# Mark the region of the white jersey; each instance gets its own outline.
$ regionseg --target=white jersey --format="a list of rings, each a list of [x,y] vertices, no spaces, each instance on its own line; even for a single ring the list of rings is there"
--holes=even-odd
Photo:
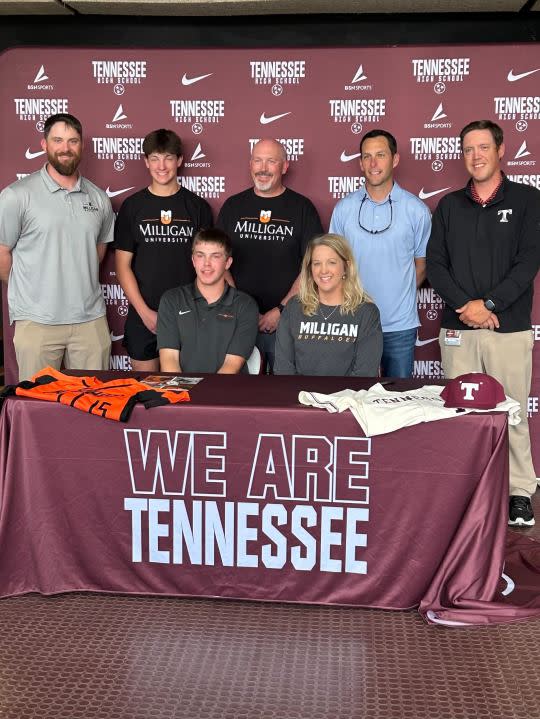
[[[325,409],[331,413],[340,412],[350,409],[367,437],[388,433],[398,429],[420,423],[456,417],[472,412],[502,411],[508,413],[508,420],[511,425],[520,424],[520,403],[508,397],[491,410],[452,408],[444,407],[444,401],[440,396],[444,386],[427,385],[417,389],[402,392],[396,391],[388,391],[378,382],[368,390],[355,391],[348,389],[328,395],[306,391],[299,392],[299,400],[302,404]]]

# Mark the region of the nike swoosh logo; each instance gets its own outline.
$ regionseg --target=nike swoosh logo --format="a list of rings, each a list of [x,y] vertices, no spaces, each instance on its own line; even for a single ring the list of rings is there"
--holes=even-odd
[[[360,157],[361,153],[360,152],[350,155],[349,155],[344,151],[343,151],[340,156],[341,162],[347,162]]]
[[[112,198],[128,191],[135,188],[134,187],[134,186],[115,191],[111,191],[109,187],[107,187],[106,191],[107,197]]]
[[[191,312],[191,310],[181,311],[181,309],[178,313],[179,315],[183,315]]]
[[[123,339],[124,335],[124,334],[119,335],[115,335],[112,331],[110,334],[111,340],[113,342]]]
[[[183,86],[188,86],[198,82],[210,76],[214,73],[210,73],[195,77],[191,78],[187,78],[189,77],[184,73],[184,74],[181,81]]]
[[[418,195],[420,199],[424,200],[451,189],[451,187],[447,187],[431,192],[425,192],[423,187],[420,191]]]
[[[260,123],[263,124],[267,124],[271,123],[288,115],[292,113],[291,112],[287,112],[280,114],[268,117],[267,118],[264,112],[263,112],[260,117]]]
[[[44,150],[36,152],[31,152],[29,147],[26,151],[25,155],[26,159],[30,160],[42,155],[46,153],[45,152]]]
[[[438,340],[438,337],[433,338],[425,340],[421,340],[417,337],[415,344],[418,347],[420,347],[428,344]]]
[[[522,73],[516,74],[515,75],[512,69],[508,74],[507,79],[510,83],[511,82],[517,81],[523,78],[540,71],[540,68],[538,68],[533,70]]]

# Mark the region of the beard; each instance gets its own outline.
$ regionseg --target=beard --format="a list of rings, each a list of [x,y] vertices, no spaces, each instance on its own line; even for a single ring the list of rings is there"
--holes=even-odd
[[[256,174],[253,179],[254,179],[254,183],[256,187],[259,191],[267,191],[271,189],[275,179],[271,176],[259,174]]]
[[[60,156],[57,154],[52,154],[48,152],[47,154],[49,162],[58,173],[63,176],[72,176],[76,171],[80,162],[81,156],[72,152],[64,153]]]

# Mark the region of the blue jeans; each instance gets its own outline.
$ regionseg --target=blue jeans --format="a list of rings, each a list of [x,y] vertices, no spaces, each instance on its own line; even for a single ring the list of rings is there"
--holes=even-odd
[[[408,378],[412,376],[414,368],[414,352],[417,333],[417,328],[392,332],[383,332],[383,350],[381,362],[382,374],[385,377],[391,377]]]

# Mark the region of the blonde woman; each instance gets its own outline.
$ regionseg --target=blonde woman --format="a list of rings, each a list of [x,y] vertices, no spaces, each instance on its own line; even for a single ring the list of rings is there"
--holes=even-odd
[[[326,234],[312,240],[308,246],[302,262],[298,295],[290,299],[283,311],[277,332],[274,373],[287,375],[364,376],[378,376],[383,342],[379,311],[360,285],[355,261],[350,247],[345,238],[334,234]]]

